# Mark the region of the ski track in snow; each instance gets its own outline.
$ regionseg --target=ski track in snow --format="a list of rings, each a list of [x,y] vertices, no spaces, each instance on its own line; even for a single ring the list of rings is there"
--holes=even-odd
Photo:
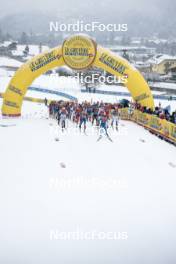
[[[44,263],[105,263],[109,264],[120,263],[130,264],[137,263],[174,263],[176,235],[175,226],[176,214],[175,210],[176,200],[176,166],[169,166],[176,164],[176,148],[152,135],[140,126],[127,121],[120,121],[119,132],[110,131],[113,143],[104,138],[97,143],[98,133],[94,128],[94,134],[83,135],[69,123],[70,129],[63,133],[59,129],[55,120],[47,119],[47,109],[42,105],[25,102],[23,109],[23,119],[0,119],[0,159],[1,163],[0,172],[0,208],[1,212],[0,237],[1,252],[0,259],[2,263],[27,263],[31,264]],[[50,240],[50,231],[55,230],[68,232],[78,230],[89,231],[95,230],[106,232],[110,231],[117,232],[128,232],[128,240]],[[60,141],[55,141],[57,136]]]

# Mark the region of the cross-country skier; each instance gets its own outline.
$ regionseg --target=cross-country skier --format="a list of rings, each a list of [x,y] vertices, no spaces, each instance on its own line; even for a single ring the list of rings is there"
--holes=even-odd
[[[81,132],[82,123],[84,126],[84,134],[86,130],[87,116],[87,114],[85,110],[84,110],[80,113],[80,117],[79,128]]]
[[[99,123],[100,127],[100,135],[97,141],[99,141],[103,136],[104,133],[111,142],[112,142],[112,140],[109,135],[107,131],[108,123],[108,118],[105,112],[100,118],[100,125]]]
[[[99,112],[98,107],[96,104],[93,108],[92,119],[92,125],[94,125],[94,120],[96,122],[96,126],[98,126],[98,110]]]
[[[65,108],[66,107],[63,107],[60,112],[60,123],[62,130],[62,131],[66,128],[66,124],[67,112]]]
[[[119,117],[119,115],[118,108],[116,108],[112,110],[111,115],[112,119],[111,123],[111,127],[114,128],[114,124],[115,122],[115,127],[118,132]]]

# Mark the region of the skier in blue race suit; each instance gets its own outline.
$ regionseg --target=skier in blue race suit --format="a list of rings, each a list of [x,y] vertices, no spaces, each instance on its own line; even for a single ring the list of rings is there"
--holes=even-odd
[[[102,137],[103,133],[105,134],[110,141],[112,141],[112,140],[109,135],[107,130],[108,126],[108,116],[107,118],[106,114],[103,114],[100,118],[100,135],[97,141],[99,141]]]
[[[82,124],[84,124],[84,133],[86,130],[87,116],[87,115],[86,111],[83,111],[80,116],[80,120],[79,127],[81,131]]]

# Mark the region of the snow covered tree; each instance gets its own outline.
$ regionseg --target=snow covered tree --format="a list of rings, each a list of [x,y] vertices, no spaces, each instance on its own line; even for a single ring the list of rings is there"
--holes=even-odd
[[[29,46],[27,44],[23,52],[23,53],[26,57],[29,53]]]

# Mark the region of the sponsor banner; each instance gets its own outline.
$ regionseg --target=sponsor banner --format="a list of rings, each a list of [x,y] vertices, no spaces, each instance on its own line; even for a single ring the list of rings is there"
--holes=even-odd
[[[139,95],[135,97],[134,96],[134,100],[137,102],[139,102],[150,97],[149,95],[150,94],[144,93]]]
[[[149,115],[149,121],[147,125],[147,126],[156,131],[161,132],[162,132],[163,128],[162,130],[162,120],[155,116]]]
[[[128,120],[126,119],[130,119],[129,116],[128,109],[126,108],[122,108],[121,110],[120,108],[120,113],[121,119]]]
[[[170,136],[174,141],[176,141],[176,125],[172,124],[170,124],[170,130],[169,128]]]
[[[93,63],[96,55],[97,50],[96,47],[96,43],[90,38],[88,38],[82,35],[77,35],[69,38],[64,41],[62,49],[63,58],[67,66],[68,66],[73,69],[77,70],[89,68]]]
[[[129,114],[129,109],[127,108],[123,108],[125,109],[120,109],[121,118],[126,120],[127,119],[131,120],[154,132],[159,135],[163,136],[163,138],[167,139],[175,143],[176,143],[176,124],[174,124],[164,119],[161,119],[156,116],[140,112],[141,111],[135,110],[134,109],[133,114]]]
[[[13,108],[19,109],[19,107],[18,103],[14,102],[15,101],[5,100],[4,103],[6,106]]]
[[[56,60],[57,60],[61,58],[61,55],[59,55],[54,51],[56,50],[53,50],[49,52],[36,58],[36,60],[34,57],[34,59],[29,65],[30,70],[33,72],[34,72],[47,65]]]
[[[149,124],[149,115],[147,114],[141,113],[143,112],[138,112],[136,115],[137,121],[138,123],[145,126]]]
[[[8,88],[9,90],[10,91],[11,91],[16,94],[20,96],[23,96],[23,91],[19,88],[15,87],[14,85],[10,84]]]
[[[113,70],[120,74],[124,75],[127,68],[122,62],[122,59],[121,61],[116,58],[117,57],[112,56],[107,53],[103,52],[105,53],[102,53],[99,59],[99,61],[109,67]]]
[[[35,98],[29,97],[25,97],[24,100],[27,101],[38,103],[44,103],[45,100],[43,99]]]

